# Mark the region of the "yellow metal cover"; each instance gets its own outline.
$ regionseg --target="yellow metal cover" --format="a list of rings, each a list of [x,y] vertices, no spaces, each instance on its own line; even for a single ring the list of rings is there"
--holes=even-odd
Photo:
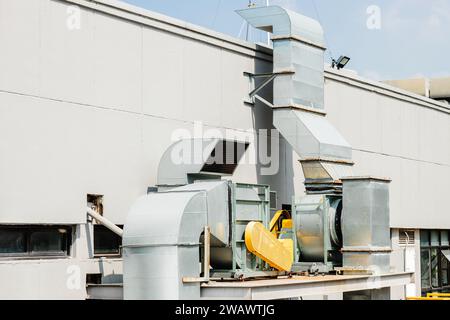
[[[292,229],[292,219],[286,219],[282,221],[282,228],[288,229]]]
[[[290,271],[293,263],[293,242],[285,241],[280,241],[259,222],[250,222],[247,226],[245,232],[245,242],[248,250],[266,262],[272,267],[280,271]],[[292,250],[288,250],[289,244]]]
[[[284,220],[282,219],[290,219],[291,217],[290,213],[288,211],[284,210],[278,210],[274,215],[274,216],[270,222],[269,227],[270,232],[274,234],[276,236],[278,236],[280,229],[279,221],[281,220],[281,224],[282,224]]]
[[[285,249],[289,251],[292,257],[293,257],[293,249],[294,243],[292,239],[278,239],[278,241],[280,241],[285,248]]]

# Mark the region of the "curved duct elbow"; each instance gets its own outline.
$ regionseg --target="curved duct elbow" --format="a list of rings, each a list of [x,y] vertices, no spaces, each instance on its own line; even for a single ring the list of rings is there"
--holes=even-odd
[[[323,53],[325,49],[323,29],[317,21],[278,6],[268,6],[241,10],[237,11],[249,24],[256,28],[273,33],[273,73],[280,73],[290,71],[294,73],[280,74],[274,81],[274,94],[273,103],[275,107],[286,107],[298,105],[320,109],[324,109],[324,78]]]
[[[124,299],[180,299],[199,296],[199,287],[194,284],[182,285],[182,277],[199,277],[199,241],[202,229],[207,223],[206,195],[202,192],[185,192],[183,193],[164,193],[150,194],[138,200],[129,213],[125,226],[123,240],[124,286]]]
[[[215,181],[190,184],[183,187],[173,189],[167,192],[153,193],[142,197],[134,204],[127,217],[123,237],[124,285],[124,299],[200,299],[200,288],[199,283],[183,283],[183,277],[199,278],[200,274],[199,264],[200,260],[199,252],[200,238],[205,226],[209,226],[214,240],[228,245],[229,238],[228,181]]]

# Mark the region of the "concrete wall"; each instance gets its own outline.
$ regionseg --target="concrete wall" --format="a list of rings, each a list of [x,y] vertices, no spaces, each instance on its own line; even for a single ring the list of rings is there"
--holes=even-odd
[[[0,261],[0,280],[2,284],[0,291],[0,300],[31,299],[35,299],[44,300],[49,299],[53,300],[66,299],[74,300],[87,298],[86,284],[86,273],[97,274],[102,273],[105,278],[111,277],[123,273],[121,259],[110,259],[106,260],[92,259],[88,260],[66,259],[46,259],[48,260],[6,261]]]
[[[377,83],[373,83],[355,76],[343,74],[337,76],[330,71],[326,84],[326,103],[329,119],[352,145],[354,152],[355,170],[357,175],[374,175],[392,178],[390,198],[391,227],[450,229],[450,220],[446,218],[450,212],[441,204],[450,191],[448,183],[450,176],[450,110],[440,103]]]
[[[230,128],[246,130],[256,125],[267,127],[271,122],[269,110],[261,109],[255,110],[244,104],[243,99],[248,90],[248,81],[242,72],[270,71],[270,55],[259,54],[267,59],[255,61],[256,49],[249,45],[218,46],[215,39],[203,40],[201,34],[180,28],[176,34],[121,19],[82,6],[80,30],[69,30],[66,25],[68,17],[67,8],[70,3],[50,0],[27,1],[0,0],[0,42],[2,46],[0,62],[0,135],[9,138],[0,140],[0,223],[81,223],[85,221],[86,193],[104,195],[104,215],[117,223],[123,223],[129,207],[136,198],[146,192],[147,187],[155,184],[158,164],[162,154],[171,143],[171,133],[178,128],[192,128],[194,121],[201,121],[209,127]],[[241,169],[242,180],[256,181],[256,169],[249,172]]]

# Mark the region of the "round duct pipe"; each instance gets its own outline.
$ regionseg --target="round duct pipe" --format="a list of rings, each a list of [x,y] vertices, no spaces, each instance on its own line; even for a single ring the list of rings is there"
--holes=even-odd
[[[342,232],[341,228],[342,212],[342,199],[339,197],[330,197],[323,195],[310,195],[301,199],[295,208],[295,215],[296,233],[297,241],[300,252],[299,262],[323,262],[325,259],[329,261],[333,259],[333,255],[329,255],[330,251],[335,251],[341,248],[342,244]]]

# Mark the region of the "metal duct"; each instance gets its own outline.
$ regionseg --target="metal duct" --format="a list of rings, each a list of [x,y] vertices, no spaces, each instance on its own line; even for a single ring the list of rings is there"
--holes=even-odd
[[[233,174],[240,160],[244,154],[249,144],[245,142],[231,141],[219,139],[185,139],[172,144],[163,155],[159,163],[157,184],[161,187],[173,187],[185,185],[193,182],[196,180],[217,179],[224,176]]]
[[[227,245],[231,244],[230,234],[229,217],[230,215],[228,199],[229,186],[227,181],[199,181],[199,182],[174,189],[172,190],[175,192],[182,192],[196,190],[206,192],[208,201],[207,206],[207,219],[211,234],[214,238],[213,241],[213,245]]]
[[[200,274],[199,264],[200,260],[199,252],[200,238],[205,226],[210,226],[216,236],[221,235],[227,239],[228,214],[225,221],[219,221],[219,217],[224,217],[224,213],[227,209],[228,190],[226,181],[217,181],[213,182],[196,183],[180,188],[176,188],[168,192],[153,193],[140,198],[131,209],[124,228],[123,245],[124,279],[124,299],[200,299],[200,283],[183,283],[183,277],[199,278]]]
[[[326,175],[338,180],[340,172],[348,173],[348,167],[352,165],[352,150],[349,144],[325,117],[324,108],[324,42],[323,29],[317,21],[278,6],[252,8],[236,11],[250,24],[256,28],[273,33],[273,73],[277,75],[274,80],[273,105],[274,125],[302,159],[315,158],[324,170],[329,171]],[[306,180],[315,180],[314,175],[309,176],[310,170],[304,170]],[[322,166],[322,161],[327,162]],[[341,170],[344,165],[345,169]]]
[[[439,78],[431,79],[430,90],[430,97],[434,99],[438,99],[449,100],[450,102],[450,77],[446,77],[448,78]]]
[[[380,273],[386,273],[390,271],[390,254],[391,250],[390,227],[389,200],[389,184],[391,180],[371,177],[350,177],[348,178],[343,178],[343,214],[342,218],[343,248],[342,247],[344,268],[349,267],[362,267]]]
[[[430,97],[430,80],[426,78],[418,78],[416,79],[391,80],[387,80],[383,81],[385,83],[392,86],[423,96],[428,97]]]
[[[450,100],[450,77],[446,77],[442,78],[435,78],[431,79],[425,78],[410,79],[392,80],[387,80],[383,82],[392,86],[417,94],[434,99],[439,100]]]
[[[342,240],[341,223],[342,200],[338,197],[330,197],[323,195],[308,195],[296,201],[294,210],[295,212],[296,235],[298,244],[301,249],[300,256],[300,261],[317,262],[323,262],[332,259],[329,255],[333,250],[336,251],[340,248]]]

